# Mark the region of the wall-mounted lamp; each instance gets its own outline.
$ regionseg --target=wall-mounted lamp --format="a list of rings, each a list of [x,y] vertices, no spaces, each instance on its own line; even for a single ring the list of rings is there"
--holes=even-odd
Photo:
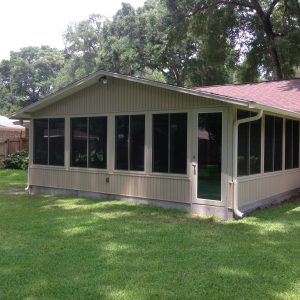
[[[103,77],[100,77],[98,81],[99,81],[100,84],[106,85],[107,83],[107,77],[105,76],[101,76]]]

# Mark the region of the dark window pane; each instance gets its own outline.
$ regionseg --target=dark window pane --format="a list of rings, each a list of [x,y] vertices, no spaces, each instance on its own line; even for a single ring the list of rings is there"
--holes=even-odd
[[[187,113],[177,113],[175,114],[170,114],[170,173],[176,173],[185,174],[187,165]]]
[[[221,200],[221,166],[222,144],[222,113],[200,113],[198,116],[198,175],[197,198],[216,200]]]
[[[129,116],[116,116],[115,121],[116,119],[115,138],[115,156],[116,160],[115,165],[116,163],[115,168],[121,170],[128,170],[129,163],[128,162],[128,154],[129,132]]]
[[[169,127],[169,114],[157,114],[153,116],[153,172],[168,172],[168,165],[169,165],[168,161],[169,133],[168,135]]]
[[[244,123],[239,125],[238,132],[238,176],[260,173],[260,168],[261,142],[261,120],[256,120],[258,121]],[[248,117],[257,115],[257,113],[239,110],[238,109],[237,115],[237,119],[243,119]]]
[[[249,175],[249,126],[246,122],[245,124],[240,124],[238,130],[238,176]]]
[[[275,132],[274,136],[275,138],[274,147],[275,145],[274,154],[274,171],[282,170],[282,153],[283,143],[282,145],[283,139],[283,119],[278,117],[275,117]]]
[[[64,119],[60,118],[61,119],[49,119],[49,163],[50,165],[54,165],[63,166],[64,164],[64,146],[65,128],[65,124]]]
[[[144,169],[144,158],[145,136],[145,116],[143,115],[133,115],[135,116],[130,116],[130,147],[129,145],[130,152],[130,170],[143,171]]]
[[[297,121],[293,121],[293,168],[298,168],[299,166],[299,122]]]
[[[289,169],[292,168],[292,139],[293,135],[292,130],[293,129],[292,122],[293,124],[292,120],[286,120],[285,135],[285,169]]]
[[[87,118],[72,118],[71,121],[71,166],[82,167],[87,167]]]
[[[36,119],[38,120],[34,120],[34,153],[33,162],[36,164],[43,164],[47,165],[48,163],[48,119]]]
[[[258,121],[250,122],[250,174],[255,174],[260,173],[261,167],[261,120],[256,120]]]
[[[250,175],[249,174],[249,146],[250,148],[249,141],[249,124],[247,123],[243,123],[245,124],[240,124],[238,128],[238,176]],[[237,119],[243,119],[249,117],[249,113],[248,111],[238,110],[237,113]]]
[[[238,120],[243,119],[250,117],[250,112],[248,111],[242,110],[238,110],[237,113],[237,118]]]
[[[265,116],[265,143],[264,162],[264,171],[267,172],[272,172],[274,169],[273,165],[274,159],[274,117],[272,116]]]
[[[88,138],[89,142],[89,161],[88,165],[92,168],[98,168],[105,169],[107,166],[107,117],[90,117],[89,120],[89,134]]]

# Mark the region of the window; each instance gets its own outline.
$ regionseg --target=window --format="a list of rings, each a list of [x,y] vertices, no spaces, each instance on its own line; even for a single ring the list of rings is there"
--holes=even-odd
[[[261,120],[256,120],[258,121],[244,123],[239,125],[238,132],[238,176],[250,175],[260,173],[261,169],[260,167],[261,159]],[[248,118],[248,117],[257,115],[255,113],[241,110],[237,110],[237,118],[240,119]]]
[[[116,116],[115,119],[115,169],[120,170],[125,170],[144,171],[144,159],[145,137],[145,115],[125,115],[123,116]]]
[[[175,113],[171,114],[153,114],[153,171],[156,172],[171,173],[186,174],[187,166],[187,113]]]
[[[64,137],[65,125],[63,117],[58,119],[38,119],[34,120],[34,149],[33,162],[36,164],[64,166]]]
[[[294,120],[291,120],[287,119],[286,121],[285,134],[285,169],[298,168],[299,166],[299,122]]]
[[[81,117],[77,118],[71,118],[71,166],[75,167],[94,168],[106,169],[107,163],[107,117]]]
[[[35,164],[43,164],[47,165],[48,163],[48,119],[36,119],[38,120],[34,120],[34,157],[33,159]]]
[[[88,167],[93,168],[97,168],[106,169],[107,165],[107,117],[92,117],[88,119],[89,121],[89,127],[88,142],[89,140],[88,148],[89,152],[88,159]]]
[[[275,171],[282,170],[282,153],[283,143],[282,145],[283,137],[283,119],[278,117],[271,116],[265,115],[265,141],[264,164],[264,172],[271,172]]]

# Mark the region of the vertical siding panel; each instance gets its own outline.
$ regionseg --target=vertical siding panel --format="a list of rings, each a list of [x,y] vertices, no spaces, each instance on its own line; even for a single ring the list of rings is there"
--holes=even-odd
[[[144,106],[143,103],[144,102],[140,95],[141,95],[141,87],[139,86],[137,86],[135,96],[132,95],[131,103],[135,103],[135,105],[133,105],[133,110],[136,111],[142,111]]]
[[[128,82],[124,83],[122,85],[122,95],[123,97],[122,102],[122,106],[120,110],[119,108],[119,112],[126,112],[127,110],[128,104],[127,106],[128,98],[128,92],[127,94],[128,87],[127,89],[128,85]]]
[[[173,197],[172,197],[175,201],[177,200],[179,195],[178,196],[178,192],[180,184],[178,184],[178,180],[177,179],[175,180],[170,181],[172,182],[167,182],[166,180],[165,185],[165,195],[163,196],[168,197],[168,195],[172,190],[173,192]],[[175,190],[173,187],[173,189],[170,187],[175,185],[176,186]],[[176,195],[175,193],[176,191]]]
[[[149,195],[149,198],[153,198],[153,178],[149,178],[148,183],[146,189],[146,194]]]
[[[100,86],[98,82],[93,85],[65,98],[65,100],[54,103],[46,108],[41,110],[35,114],[36,116],[75,115],[102,113],[111,113],[116,112],[157,110],[176,109],[185,109],[210,105],[220,105],[217,101],[206,99],[191,95],[183,94],[168,90],[117,79],[110,79],[107,85]]]
[[[125,195],[127,196],[173,201],[189,202],[189,188],[190,182],[187,180],[143,176],[137,176],[114,174],[109,175],[111,179],[109,185],[105,181],[107,174],[103,173],[89,173],[85,171],[79,171],[73,170],[69,171],[61,169],[53,169],[31,168],[31,184],[39,186],[68,189],[80,190],[90,192],[98,192]]]
[[[264,199],[299,188],[300,184],[299,180],[300,174],[300,170],[295,170],[291,172],[289,171],[275,174],[271,174],[253,179],[246,180],[244,179],[239,182],[239,193],[238,191],[240,205],[244,205],[256,202],[256,201]]]
[[[175,110],[176,109],[180,109],[182,108],[181,101],[181,97],[179,96],[182,96],[177,93],[175,95],[173,92],[172,98],[175,98],[175,104],[177,105],[174,105]]]
[[[126,95],[126,100],[124,110],[121,110],[127,112],[128,112],[130,97],[130,91],[129,93],[131,86],[130,88],[130,83],[129,85],[127,84],[128,85],[124,86],[124,91]],[[136,90],[137,89],[133,89],[133,95],[135,94]],[[126,82],[128,83],[130,82]]]

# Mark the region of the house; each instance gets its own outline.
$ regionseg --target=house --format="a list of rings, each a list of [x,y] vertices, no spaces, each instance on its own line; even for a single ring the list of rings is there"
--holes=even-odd
[[[25,137],[25,127],[19,125],[15,125],[12,120],[4,116],[0,116],[0,142],[6,141],[8,139],[13,139]]]
[[[179,208],[206,215],[215,215],[227,219],[233,216],[242,217],[244,213],[263,205],[284,199],[298,193],[300,185],[299,152],[300,86],[300,79],[256,83],[250,84],[217,86],[186,89],[138,78],[100,71],[73,84],[16,113],[13,118],[30,121],[30,149],[29,190],[31,194],[43,193],[50,194],[70,194],[101,198],[124,199],[162,206]]]
[[[3,160],[7,158],[7,156],[16,152],[20,150],[27,149],[27,143],[26,132],[25,127],[18,125],[14,124],[14,121],[4,116],[0,116],[0,168],[4,168]]]

